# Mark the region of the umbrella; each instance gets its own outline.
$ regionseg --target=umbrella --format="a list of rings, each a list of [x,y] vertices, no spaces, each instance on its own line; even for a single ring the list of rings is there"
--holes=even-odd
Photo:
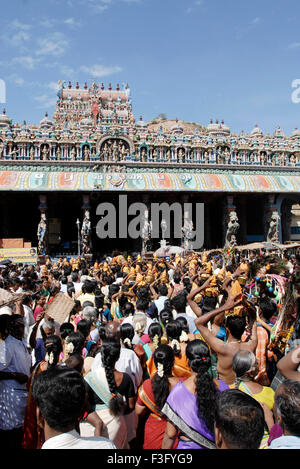
[[[178,246],[168,246],[164,247],[161,247],[155,251],[155,254],[158,256],[162,257],[169,256],[173,254],[182,254],[186,251],[184,249]]]
[[[7,267],[6,266],[12,263],[12,261],[8,259],[4,259],[2,260],[1,261],[1,266]]]

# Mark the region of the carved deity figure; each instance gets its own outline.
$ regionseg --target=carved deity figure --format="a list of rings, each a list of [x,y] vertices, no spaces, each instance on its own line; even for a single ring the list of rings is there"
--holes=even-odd
[[[262,152],[260,156],[261,163],[262,165],[266,165],[267,161],[267,156],[265,152]]]
[[[204,158],[205,164],[208,164],[209,162],[209,155],[207,151],[205,151],[204,154]]]
[[[42,160],[45,161],[48,159],[49,151],[48,147],[45,145],[42,150]]]
[[[144,146],[141,150],[141,160],[142,162],[146,162],[147,158],[147,154],[146,149]]]
[[[194,237],[193,228],[194,228],[192,220],[186,220],[185,218],[184,224],[182,228],[182,236],[183,234],[182,241],[182,246],[185,250],[189,250],[193,248],[192,247],[191,242]]]
[[[73,146],[70,153],[71,157],[71,160],[74,161],[76,157],[76,150],[75,146]]]
[[[150,249],[151,236],[152,228],[152,224],[151,220],[150,223],[146,217],[142,229],[142,252],[145,252]]]
[[[279,240],[279,223],[280,219],[279,215],[277,211],[273,211],[270,220],[269,227],[267,235],[267,241],[270,242],[278,242]]]
[[[153,152],[152,156],[154,161],[156,161],[158,157],[158,151],[155,147],[153,150]]]
[[[226,235],[225,240],[225,247],[232,247],[237,244],[236,243],[236,235],[238,230],[240,226],[238,222],[238,218],[237,213],[233,210],[232,210],[229,215],[229,219],[227,227]]]
[[[178,151],[178,161],[181,162],[183,161],[184,153],[182,149],[180,148]]]
[[[4,145],[2,141],[0,141],[0,158],[2,158],[3,157]]]
[[[294,156],[293,153],[290,157],[290,164],[293,166],[295,166],[296,162],[295,154]]]
[[[84,156],[84,161],[88,161],[90,158],[90,148],[87,146],[85,146],[83,154]]]
[[[35,151],[34,146],[31,146],[30,149],[29,153],[30,159],[30,160],[34,160],[35,155]]]
[[[224,152],[225,164],[229,164],[230,162],[230,152],[227,147]]]
[[[162,237],[164,240],[164,237],[168,227],[167,228],[167,223],[165,219],[162,219],[161,223]]]
[[[118,148],[117,141],[115,140],[112,147],[112,157],[114,161],[117,161],[118,159]]]
[[[88,210],[86,210],[85,213],[83,222],[81,230],[82,244],[82,254],[86,254],[90,253],[91,249],[90,243],[91,235],[91,229],[90,214]]]
[[[107,143],[108,149],[107,147],[108,153],[108,160],[111,161],[112,159],[112,141],[110,140],[109,139]]]
[[[61,150],[59,146],[57,146],[56,151],[56,159],[59,160],[61,159]]]
[[[47,253],[47,222],[46,215],[43,211],[43,213],[41,213],[41,218],[38,227],[37,231],[38,243],[38,254],[41,255],[46,255]]]
[[[167,149],[166,152],[166,160],[169,162],[171,158],[171,153],[170,149]]]

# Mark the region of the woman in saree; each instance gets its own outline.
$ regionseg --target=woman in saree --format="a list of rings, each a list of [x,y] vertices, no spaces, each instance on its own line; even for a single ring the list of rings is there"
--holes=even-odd
[[[146,360],[149,360],[152,355],[157,348],[161,343],[161,339],[163,334],[163,331],[161,326],[158,322],[154,322],[149,326],[148,333],[150,339],[150,343],[144,344],[143,346],[146,356]]]
[[[166,332],[169,343],[169,345],[173,348],[175,356],[175,360],[173,368],[173,376],[182,377],[186,377],[186,378],[191,376],[191,370],[187,360],[186,353],[186,349],[188,341],[188,337],[186,337],[186,333],[183,337],[183,329],[180,323],[176,319],[168,322],[166,326]]]
[[[260,403],[264,410],[266,426],[263,438],[260,447],[262,449],[268,446],[269,433],[274,423],[273,411],[275,396],[274,390],[270,387],[262,385],[255,381],[255,378],[259,371],[258,363],[255,354],[246,350],[241,350],[234,355],[232,367],[236,377],[235,384],[229,387],[238,389],[248,394]]]
[[[160,449],[164,435],[167,421],[161,412],[161,410],[171,390],[179,382],[180,378],[172,377],[172,370],[174,363],[174,351],[167,345],[160,345],[154,352],[153,356],[156,369],[158,370],[152,378],[145,380],[139,390],[135,410],[137,415],[143,415],[146,411],[150,412],[145,425],[143,449]]]
[[[212,378],[210,370],[211,364],[211,360],[208,346],[201,340],[196,339],[188,343],[186,350],[186,354],[191,371],[191,376],[183,382],[178,383],[170,393],[162,410],[162,412],[168,420],[162,445],[162,449],[168,449],[173,448],[177,437],[179,437],[179,441],[177,449],[215,449],[214,438],[214,419],[217,393],[229,388],[226,383]]]
[[[37,423],[36,410],[36,405],[32,395],[32,384],[36,376],[48,369],[54,367],[58,364],[60,355],[63,350],[61,338],[55,335],[52,335],[45,340],[45,346],[46,352],[45,359],[37,364],[32,372],[27,384],[28,392],[27,404],[23,428],[24,432],[23,442],[22,445],[24,449],[40,449],[44,441],[44,435]]]
[[[126,324],[121,324],[120,328],[121,338],[121,346],[124,348],[134,351],[138,358],[139,358],[142,368],[145,369],[146,363],[146,353],[141,343],[134,345],[132,343],[135,333],[134,329],[132,325],[128,323],[124,323]]]
[[[128,441],[131,440],[130,435],[134,434],[136,429],[131,428],[126,424],[124,416],[129,414],[134,410],[135,402],[135,393],[133,381],[127,373],[120,372],[115,369],[115,365],[120,355],[121,345],[119,340],[109,339],[102,342],[101,351],[101,356],[102,366],[98,366],[84,376],[86,383],[89,402],[92,410],[95,410],[98,415],[103,422],[104,426],[102,435],[113,441],[117,449],[128,449]],[[92,436],[94,430],[93,426],[86,422],[80,424],[80,432],[81,436]]]

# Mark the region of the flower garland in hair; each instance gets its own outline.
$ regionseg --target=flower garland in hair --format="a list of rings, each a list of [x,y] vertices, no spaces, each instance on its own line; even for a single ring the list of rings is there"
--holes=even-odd
[[[188,335],[185,331],[182,331],[181,335],[179,339],[180,342],[187,342],[189,340]]]
[[[157,372],[158,375],[161,379],[164,375],[164,367],[162,363],[158,363]]]
[[[180,348],[180,344],[178,340],[174,339],[173,339],[171,343],[171,347],[174,349],[175,348]]]
[[[68,337],[66,338],[65,353],[67,358],[73,353],[74,349],[74,344],[71,342],[67,342]]]
[[[123,343],[126,344],[128,344],[129,347],[131,347],[131,342],[129,338],[125,338],[127,339],[124,339]]]
[[[155,349],[157,349],[159,345],[159,336],[156,334],[153,339],[153,344],[155,347]]]
[[[53,352],[50,352],[49,356],[47,352],[45,356],[45,361],[47,361],[49,365],[53,364],[54,360],[54,356]]]
[[[140,322],[137,322],[135,326],[135,332],[140,333],[138,332],[142,332],[143,328]]]

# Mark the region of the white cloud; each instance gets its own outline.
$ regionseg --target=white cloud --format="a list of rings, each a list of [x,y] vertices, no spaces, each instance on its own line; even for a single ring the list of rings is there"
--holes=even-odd
[[[12,59],[11,63],[8,65],[14,65],[18,64],[28,69],[34,69],[36,64],[39,62],[39,59],[36,59],[31,56],[19,56],[21,57],[16,57]]]
[[[45,55],[60,56],[64,54],[69,47],[69,42],[63,34],[59,32],[56,32],[51,34],[46,37],[39,40],[39,49],[36,51],[36,55]]]
[[[41,21],[40,22],[40,26],[42,26],[44,28],[49,28],[49,29],[53,27],[56,23],[57,22],[53,19],[46,19]]]
[[[20,77],[16,77],[14,81],[17,85],[21,86],[23,85],[25,81],[24,79]]]
[[[300,47],[300,42],[295,42],[293,43],[292,43],[288,45],[288,49],[295,49]]]
[[[9,38],[7,38],[7,42],[16,47],[23,45],[24,43],[25,42],[29,40],[31,36],[30,34],[24,31],[19,31],[19,32],[15,34]]]
[[[64,24],[72,28],[76,28],[80,26],[80,22],[75,20],[72,16],[71,18],[68,18],[63,21]]]
[[[63,76],[63,78],[67,78],[68,79],[74,76],[75,74],[75,70],[70,67],[66,65],[61,65],[60,68],[60,70]]]
[[[17,18],[10,23],[10,27],[13,29],[27,31],[31,29],[32,27],[33,26],[23,23],[21,23]]]
[[[257,17],[253,19],[250,24],[254,24],[253,25],[257,24],[261,22],[261,18],[259,17]]]
[[[52,82],[48,83],[47,87],[53,91],[56,92],[59,90],[59,86],[58,82]]]
[[[57,97],[53,96],[54,95],[49,96],[48,94],[44,94],[42,95],[41,95],[34,97],[35,101],[37,101],[40,103],[37,107],[40,109],[43,109],[55,106],[55,105],[57,101]]]
[[[191,6],[190,6],[184,11],[188,14],[189,14],[196,8],[203,5],[204,4],[204,0],[194,0]]]
[[[15,84],[19,86],[23,86],[25,82],[25,80],[23,78],[18,76],[19,75],[13,74],[8,77],[8,80]]]
[[[89,67],[87,66],[81,66],[80,69],[83,72],[95,78],[99,78],[102,77],[121,72],[122,68],[119,66],[106,66],[98,64],[95,64]]]

